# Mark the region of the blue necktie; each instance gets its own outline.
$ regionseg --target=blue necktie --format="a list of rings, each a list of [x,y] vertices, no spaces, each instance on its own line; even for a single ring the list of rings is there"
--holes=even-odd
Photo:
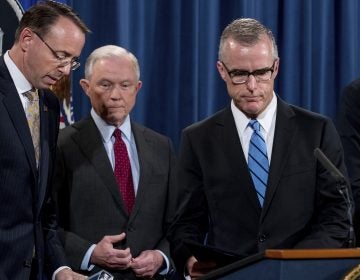
[[[269,165],[265,141],[260,133],[260,126],[259,122],[255,119],[254,119],[249,122],[249,126],[253,129],[253,133],[251,137],[249,145],[248,160],[248,166],[259,200],[262,207],[263,205],[268,177]]]

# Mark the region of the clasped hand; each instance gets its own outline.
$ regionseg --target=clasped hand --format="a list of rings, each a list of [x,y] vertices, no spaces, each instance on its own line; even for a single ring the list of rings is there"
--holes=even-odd
[[[164,261],[162,255],[158,251],[154,250],[146,250],[140,253],[140,255],[134,258],[131,253],[130,248],[122,249],[118,249],[114,248],[114,244],[120,242],[124,240],[126,235],[124,232],[118,235],[104,236],[102,240],[97,244],[91,256],[90,260],[92,264],[96,264],[103,267],[113,269],[124,270],[129,268],[133,269],[133,270],[137,277],[153,277],[158,270],[161,266]]]

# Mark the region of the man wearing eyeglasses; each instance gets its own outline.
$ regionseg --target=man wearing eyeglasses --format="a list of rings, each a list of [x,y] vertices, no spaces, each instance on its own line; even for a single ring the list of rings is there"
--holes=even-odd
[[[337,183],[325,169],[313,156],[314,149],[319,147],[342,172],[346,175],[343,153],[338,134],[330,120],[320,115],[286,103],[274,93],[274,81],[278,74],[280,61],[278,56],[276,43],[271,31],[254,19],[243,18],[234,21],[223,30],[220,42],[217,66],[220,76],[224,81],[231,99],[230,106],[210,117],[185,129],[182,134],[179,161],[180,168],[178,176],[180,185],[185,188],[188,195],[183,207],[171,229],[169,236],[172,249],[172,256],[179,270],[189,274],[191,278],[196,278],[216,267],[215,259],[197,259],[187,244],[192,241],[210,246],[245,257],[272,248],[338,248],[347,246],[350,222],[347,212],[347,205],[337,188]]]
[[[59,124],[59,106],[57,98],[47,90],[63,77],[79,66],[77,59],[85,43],[85,35],[89,30],[76,14],[68,6],[47,0],[30,8],[24,15],[16,32],[14,45],[0,59],[0,180],[0,279],[44,279],[45,269],[49,279],[84,279],[85,277],[72,271],[66,267],[67,263],[57,231],[56,217],[49,194],[48,185],[51,181]]]

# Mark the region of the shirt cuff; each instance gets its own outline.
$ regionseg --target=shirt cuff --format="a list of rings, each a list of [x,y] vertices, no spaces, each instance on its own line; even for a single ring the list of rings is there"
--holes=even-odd
[[[95,244],[94,244],[90,246],[85,255],[83,259],[81,264],[80,269],[83,270],[91,271],[94,267],[94,265],[90,264],[90,259],[93,252],[96,246]]]
[[[169,260],[165,254],[161,251],[159,250],[155,250],[158,252],[162,255],[165,261],[166,267],[162,269],[162,270],[158,272],[161,275],[166,275],[169,271],[170,267]],[[163,266],[159,268],[165,267]]]
[[[55,280],[56,278],[56,274],[60,271],[64,269],[70,269],[71,271],[71,268],[67,266],[62,266],[60,267],[54,271],[54,273],[52,275],[52,280]]]

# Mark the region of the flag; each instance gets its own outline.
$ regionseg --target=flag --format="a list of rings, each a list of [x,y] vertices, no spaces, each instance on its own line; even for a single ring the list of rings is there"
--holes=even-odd
[[[18,26],[23,13],[23,10],[20,4],[15,0],[0,0],[0,55],[4,53],[9,49],[10,49],[13,44],[15,31]]]
[[[61,129],[73,123],[74,123],[73,104],[72,100],[72,96],[70,96],[70,100],[68,104],[65,99],[60,103],[60,129]]]
[[[57,80],[56,84],[51,87],[51,91],[58,97],[60,104],[60,124],[59,122],[60,129],[65,127],[73,123],[74,123],[74,114],[72,97],[71,86],[71,80],[69,75],[62,77],[58,82]]]

